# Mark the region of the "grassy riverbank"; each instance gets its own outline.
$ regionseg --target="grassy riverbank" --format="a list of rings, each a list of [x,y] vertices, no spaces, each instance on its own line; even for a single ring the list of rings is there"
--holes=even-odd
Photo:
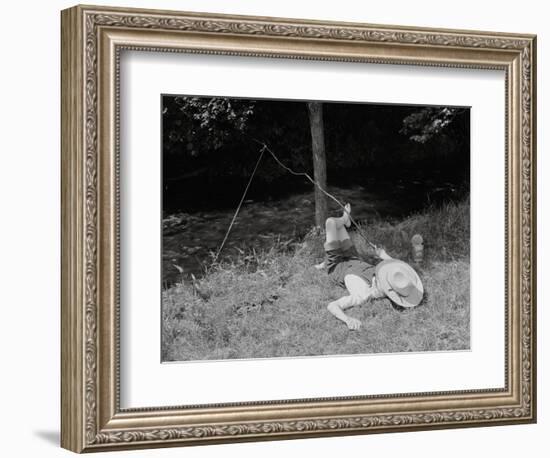
[[[412,309],[397,309],[386,299],[373,301],[348,312],[363,324],[359,331],[350,332],[345,325],[334,318],[326,309],[327,302],[348,293],[327,281],[327,273],[313,268],[323,257],[323,235],[313,230],[299,243],[275,242],[268,250],[243,252],[230,261],[211,266],[199,283],[200,295],[189,281],[185,280],[163,291],[162,330],[162,359],[166,361],[301,356],[393,352],[461,350],[469,348],[470,328],[469,201],[430,209],[402,220],[372,220],[364,224],[363,229],[371,240],[384,247],[391,256],[412,263],[410,252],[410,238],[417,232],[425,238],[425,259],[421,266],[415,266],[423,281],[427,297],[421,305]],[[360,253],[366,253],[366,243],[354,230],[351,235]]]

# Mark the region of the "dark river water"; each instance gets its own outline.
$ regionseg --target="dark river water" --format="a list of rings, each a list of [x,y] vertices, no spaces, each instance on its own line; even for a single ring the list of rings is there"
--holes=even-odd
[[[163,286],[167,287],[183,278],[187,278],[193,273],[198,279],[204,272],[204,268],[212,262],[213,254],[217,252],[233,217],[238,201],[234,207],[208,211],[182,212],[175,211],[164,215],[163,224],[163,243],[162,262]],[[271,247],[276,239],[285,242],[297,241],[314,226],[314,201],[313,192],[305,192],[270,201],[245,201],[239,213],[220,255],[220,259],[228,259],[243,251],[247,252],[253,248],[259,250]],[[431,185],[426,191],[426,183],[417,182],[397,183],[365,187],[357,186],[347,189],[330,187],[329,191],[342,202],[352,202],[352,214],[358,222],[374,217],[400,218],[420,210],[430,204],[460,197],[457,189],[451,183],[444,183],[438,186]],[[330,215],[337,215],[342,213],[335,203],[329,202]]]

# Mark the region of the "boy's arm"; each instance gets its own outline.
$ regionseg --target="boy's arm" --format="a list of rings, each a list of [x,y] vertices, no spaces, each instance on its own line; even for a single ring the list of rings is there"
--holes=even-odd
[[[327,308],[330,313],[338,319],[346,324],[350,330],[358,330],[361,326],[361,322],[357,319],[349,316],[345,314],[342,308],[336,302],[331,302]]]
[[[377,256],[381,258],[382,260],[386,260],[393,259],[392,257],[388,255],[384,249],[385,248],[378,248],[377,246],[376,251]]]

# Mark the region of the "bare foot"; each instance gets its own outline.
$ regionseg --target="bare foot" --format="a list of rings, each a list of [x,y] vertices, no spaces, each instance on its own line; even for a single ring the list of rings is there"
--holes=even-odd
[[[344,211],[342,216],[344,223],[345,227],[350,227],[351,223],[350,215],[351,213],[351,207],[350,203],[347,203],[345,206],[345,211]]]
[[[324,261],[320,263],[315,265],[314,267],[319,270],[321,270],[325,268],[326,266],[326,262]]]

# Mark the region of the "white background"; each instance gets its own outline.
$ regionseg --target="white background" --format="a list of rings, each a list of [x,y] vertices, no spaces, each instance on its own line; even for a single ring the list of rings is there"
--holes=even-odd
[[[55,0],[48,2],[9,3],[3,6],[2,39],[2,67],[0,91],[1,129],[0,201],[3,219],[0,241],[0,303],[4,312],[0,321],[2,365],[0,416],[3,434],[2,454],[6,456],[68,456],[69,452],[58,449],[59,398],[59,10],[73,4]],[[548,356],[544,347],[549,344],[545,333],[550,327],[546,309],[548,288],[543,279],[548,276],[548,239],[543,237],[550,223],[548,209],[544,208],[549,188],[542,178],[550,172],[550,163],[543,153],[549,146],[542,128],[546,124],[550,100],[544,83],[548,78],[548,59],[544,51],[550,33],[547,28],[548,12],[544,10],[544,2],[530,1],[480,1],[440,2],[417,1],[357,2],[352,0],[303,2],[281,0],[265,2],[242,0],[230,2],[209,0],[193,1],[119,1],[119,5],[263,15],[356,21],[362,22],[538,33],[539,124],[539,201],[538,210],[539,232],[538,302],[539,336],[539,424],[531,425],[317,439],[264,443],[237,444],[165,450],[124,452],[118,454],[133,456],[182,456],[206,457],[227,456],[269,456],[292,455],[398,456],[403,452],[409,457],[432,456],[473,457],[485,452],[498,457],[527,456],[544,456],[550,430],[547,389]]]
[[[232,402],[418,392],[448,391],[504,387],[504,149],[504,72],[497,71],[325,62],[132,52],[121,58],[121,273],[121,407],[137,407]],[[471,300],[471,351],[430,353],[297,358],[168,364],[159,364],[161,323],[159,286],[160,270],[160,222],[151,216],[161,214],[159,93],[190,93],[289,99],[313,99],[471,106],[471,169],[471,259],[472,269]],[[492,259],[492,269],[486,269],[486,259]]]

